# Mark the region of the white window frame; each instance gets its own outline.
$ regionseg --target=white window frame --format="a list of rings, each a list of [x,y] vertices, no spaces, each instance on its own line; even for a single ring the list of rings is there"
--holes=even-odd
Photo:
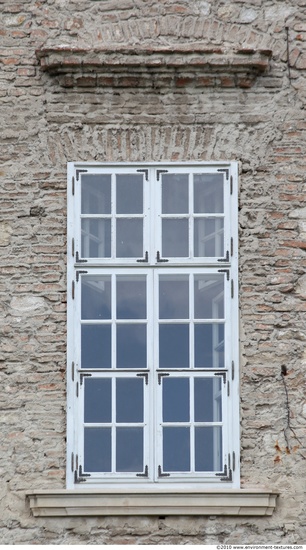
[[[236,162],[201,163],[68,163],[68,259],[67,264],[68,298],[67,396],[68,400],[67,429],[67,488],[80,490],[90,487],[94,489],[101,488],[101,483],[106,486],[135,487],[146,487],[151,483],[158,483],[170,489],[191,486],[218,489],[222,487],[228,489],[240,487],[239,454],[239,391],[238,358],[238,223],[238,166]],[[227,347],[230,357],[224,370],[226,383],[222,384],[223,402],[223,418],[229,419],[223,437],[227,455],[224,459],[225,469],[221,475],[205,475],[198,473],[193,476],[171,475],[156,479],[157,462],[161,460],[161,448],[157,445],[156,463],[151,449],[156,447],[154,438],[158,430],[150,426],[147,430],[147,465],[150,472],[148,478],[116,475],[108,476],[102,475],[98,478],[84,477],[79,469],[82,464],[82,455],[79,444],[83,410],[82,397],[84,386],[81,382],[78,353],[77,353],[79,302],[79,288],[83,270],[91,274],[130,273],[146,273],[150,275],[151,271],[161,272],[164,268],[166,273],[188,273],[198,270],[212,273],[221,270],[227,282],[227,291],[229,295],[225,303],[226,309],[231,308],[227,321]],[[136,263],[134,258],[97,258],[84,260],[80,255],[80,216],[80,183],[83,171],[94,174],[101,173],[113,174],[115,170],[126,175],[136,170],[147,171],[149,180],[156,181],[156,171],[168,170],[169,172],[185,174],[189,172],[224,173],[225,205],[224,225],[225,237],[225,254],[223,258],[172,258],[168,264],[159,263],[153,250],[161,250],[161,215],[158,211],[161,199],[160,190],[156,193],[154,184],[150,185],[144,195],[144,239],[143,254],[150,250],[148,263]],[[160,389],[157,384],[152,390],[146,409],[146,420],[149,415],[157,427],[158,408]],[[108,371],[95,373],[99,377],[110,375]],[[179,376],[189,376],[187,371]],[[148,300],[148,308],[153,306]],[[156,342],[156,323],[154,341]],[[157,374],[150,372],[149,377]],[[188,201],[192,205],[192,196]],[[119,372],[116,376],[125,376]],[[210,376],[208,371],[203,376]],[[154,343],[155,355],[157,349]]]

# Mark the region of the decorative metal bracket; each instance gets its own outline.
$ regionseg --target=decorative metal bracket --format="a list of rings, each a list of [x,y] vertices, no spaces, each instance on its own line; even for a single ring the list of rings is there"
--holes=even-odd
[[[160,175],[164,173],[168,173],[168,170],[157,170],[156,173],[157,177],[157,181],[159,181],[160,177]]]
[[[80,259],[79,254],[78,250],[77,252],[76,250],[76,260],[75,258],[76,263],[85,263],[88,261],[85,259]]]
[[[145,257],[142,259],[137,259],[137,262],[140,263],[148,263],[148,251],[145,252]]]
[[[138,169],[135,171],[142,173],[144,173],[146,181],[150,180],[149,179],[148,174],[149,170],[147,169]]]
[[[86,169],[77,169],[76,172],[76,180],[79,181],[79,174],[81,173],[85,173],[89,171]]]
[[[138,377],[144,377],[145,379],[145,384],[148,385],[148,374],[147,372],[145,373],[139,373],[135,375]]]
[[[158,263],[168,262],[170,260],[166,259],[162,259],[160,256],[160,252],[158,251],[157,250],[156,259]]]
[[[80,465],[77,472],[77,470],[75,470],[74,475],[74,481],[75,483],[79,483],[86,482],[88,477],[92,476],[90,475],[92,474],[86,474],[82,472],[82,466]]]
[[[158,467],[158,477],[160,478],[164,477],[168,477],[171,475],[168,473],[162,473],[162,470],[160,464]]]
[[[158,375],[158,382],[159,386],[161,383],[161,378],[164,377],[170,376],[170,374],[168,373],[163,373],[159,372]]]
[[[227,275],[227,279],[229,282],[230,277],[230,273],[229,269],[219,269],[218,272],[222,273],[226,273]]]
[[[218,172],[224,172],[226,176],[226,180],[230,179],[229,178],[229,169],[217,169]]]
[[[221,262],[227,262],[228,264],[229,260],[229,251],[228,252],[227,250],[226,255],[224,258],[220,258],[216,261]]]
[[[148,467],[146,464],[145,468],[144,473],[137,473],[136,475],[137,477],[148,478]]]

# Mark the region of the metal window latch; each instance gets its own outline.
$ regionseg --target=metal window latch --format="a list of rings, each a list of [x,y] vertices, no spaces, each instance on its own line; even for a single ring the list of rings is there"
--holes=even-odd
[[[148,251],[145,252],[145,257],[142,259],[137,259],[137,262],[140,263],[148,263]]]
[[[157,251],[156,258],[157,262],[161,263],[163,262],[167,262],[170,260],[166,259],[162,259],[160,256],[160,252],[158,251]]]

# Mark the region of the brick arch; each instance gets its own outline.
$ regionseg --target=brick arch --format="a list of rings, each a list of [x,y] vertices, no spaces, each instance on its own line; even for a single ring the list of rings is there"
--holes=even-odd
[[[194,15],[175,15],[174,14],[150,17],[132,18],[116,22],[106,22],[97,28],[97,21],[93,22],[96,28],[95,37],[91,32],[91,39],[95,45],[104,45],[113,44],[127,45],[150,44],[170,46],[185,43],[190,44],[195,43],[210,46],[216,45],[231,49],[240,48],[251,48],[255,49],[262,48],[273,49],[274,40],[269,35],[255,31],[248,25],[242,25],[224,22],[212,17],[208,18]]]

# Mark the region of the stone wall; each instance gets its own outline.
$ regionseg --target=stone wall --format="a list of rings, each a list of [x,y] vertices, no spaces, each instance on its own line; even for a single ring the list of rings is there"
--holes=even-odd
[[[114,544],[306,544],[305,489],[306,443],[305,430],[306,408],[305,396],[306,224],[305,187],[306,1],[260,0],[119,0],[24,0],[20,2],[0,0],[0,98],[1,151],[0,284],[1,307],[0,316],[1,345],[0,358],[1,395],[0,512],[0,541],[6,544],[31,543],[72,544],[85,543]],[[240,160],[239,225],[240,229],[241,393],[241,487],[267,486],[281,492],[273,517],[259,518],[145,518],[33,518],[24,497],[27,490],[65,488],[66,261],[66,162],[97,161]],[[231,74],[203,79],[198,86],[188,73],[179,81],[150,81],[144,89],[137,80],[92,82],[87,80],[61,82],[59,77],[42,70],[35,51],[48,47],[108,48],[115,45],[132,47],[159,45],[168,48],[199,44],[230,51],[239,48],[272,50],[269,68],[254,78],[239,81]]]

